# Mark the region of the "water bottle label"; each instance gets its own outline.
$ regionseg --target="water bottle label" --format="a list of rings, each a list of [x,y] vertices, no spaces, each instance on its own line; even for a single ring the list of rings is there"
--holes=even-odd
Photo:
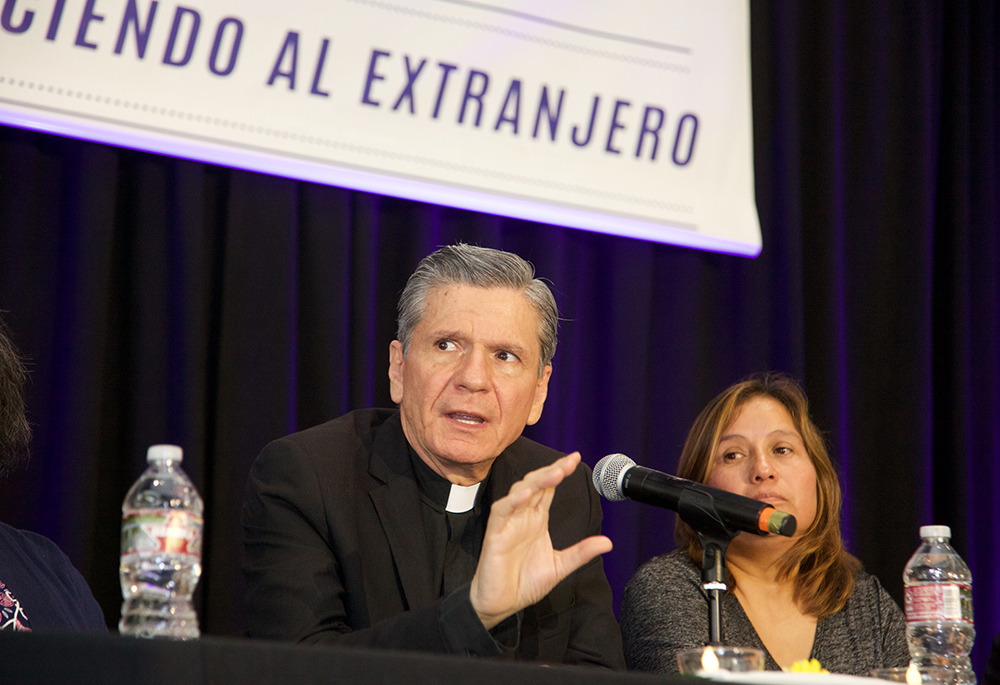
[[[174,511],[166,512],[157,509],[147,510],[139,509],[123,517],[121,541],[121,556],[143,552],[156,552],[186,555],[201,559],[203,519],[183,511]]]
[[[931,584],[912,585],[904,588],[904,607],[907,623],[935,621],[960,621],[972,624],[971,604],[972,600],[971,585],[961,584]],[[971,608],[968,612],[964,610],[966,604]]]

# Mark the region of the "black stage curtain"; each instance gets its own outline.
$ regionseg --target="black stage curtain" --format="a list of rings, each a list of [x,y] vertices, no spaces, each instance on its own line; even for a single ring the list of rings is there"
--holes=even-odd
[[[390,404],[385,370],[398,293],[418,259],[442,244],[459,240],[511,250],[526,257],[553,283],[564,318],[546,413],[528,435],[562,450],[580,449],[589,463],[618,450],[653,468],[672,472],[688,426],[710,396],[753,371],[782,370],[804,381],[818,425],[825,429],[845,487],[844,529],[850,547],[899,599],[902,568],[917,544],[919,524],[951,524],[956,546],[973,568],[979,636],[978,665],[1000,623],[1000,294],[1000,18],[994,2],[838,2],[753,2],[751,6],[756,190],[765,248],[757,260],[713,254],[399,200],[9,128],[0,128],[0,307],[32,366],[29,408],[35,431],[32,463],[2,484],[1,520],[52,536],[79,566],[114,625],[121,603],[117,575],[120,501],[142,468],[146,445],[171,441],[186,448],[185,466],[207,501],[205,570],[198,594],[203,630],[217,635],[242,632],[239,510],[247,469],[266,441],[358,407]],[[616,543],[606,563],[617,597],[640,562],[672,548],[673,514],[629,502],[605,505],[606,531]]]

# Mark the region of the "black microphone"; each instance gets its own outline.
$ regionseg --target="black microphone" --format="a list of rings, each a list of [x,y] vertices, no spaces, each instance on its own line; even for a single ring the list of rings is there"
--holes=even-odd
[[[793,515],[777,510],[770,504],[636,465],[633,460],[622,454],[612,454],[604,457],[596,464],[593,473],[594,484],[599,494],[611,501],[632,500],[681,512],[682,499],[689,511],[692,505],[698,510],[714,513],[723,523],[732,528],[761,535],[770,533],[791,537],[796,529],[796,521]]]

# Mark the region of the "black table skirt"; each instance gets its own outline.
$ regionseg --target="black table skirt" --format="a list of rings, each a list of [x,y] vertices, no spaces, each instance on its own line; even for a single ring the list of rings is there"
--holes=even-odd
[[[337,683],[433,684],[518,685],[641,685],[655,682],[664,685],[688,685],[692,679],[633,673],[617,673],[601,669],[555,666],[404,652],[296,645],[278,642],[208,636],[196,641],[184,642],[123,638],[116,635],[21,633],[0,631],[0,683],[15,685],[49,684],[68,685],[209,685],[226,684],[283,685]]]

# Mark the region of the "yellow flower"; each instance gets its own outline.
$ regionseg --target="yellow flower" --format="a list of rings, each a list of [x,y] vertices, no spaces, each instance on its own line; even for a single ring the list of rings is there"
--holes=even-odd
[[[829,671],[823,668],[819,661],[814,658],[813,659],[803,660],[799,660],[793,663],[790,669],[786,669],[787,671],[794,672],[830,673]]]

